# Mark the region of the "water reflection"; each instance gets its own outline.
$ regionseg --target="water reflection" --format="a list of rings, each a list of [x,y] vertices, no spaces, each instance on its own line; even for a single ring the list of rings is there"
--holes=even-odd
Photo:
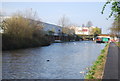
[[[96,59],[100,53],[100,50],[106,45],[104,44],[97,44],[91,41],[85,41],[81,42],[73,42],[59,43],[55,43],[49,46],[43,47],[34,48],[28,49],[11,51],[7,51],[3,52],[3,78],[6,79],[82,79],[85,77],[79,72],[84,71],[85,73],[86,69],[85,68],[89,67]],[[47,61],[48,60],[50,61]]]

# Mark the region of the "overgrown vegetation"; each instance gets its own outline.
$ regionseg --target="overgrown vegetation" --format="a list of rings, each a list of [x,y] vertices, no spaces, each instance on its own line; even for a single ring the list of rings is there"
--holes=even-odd
[[[2,23],[1,29],[2,28],[4,32],[2,34],[2,49],[4,50],[8,50],[21,48],[25,48],[39,46],[49,45],[50,43],[50,41],[46,38],[44,33],[42,29],[43,27],[40,21],[39,22],[35,20],[33,16],[34,16],[36,15],[31,16],[33,15],[30,16],[31,13],[30,13],[28,18],[26,17],[24,16],[26,15],[21,14],[23,15],[18,14],[14,15],[10,18],[5,19]]]
[[[102,51],[101,49],[101,53],[100,56],[98,56],[97,60],[96,60],[90,68],[90,69],[85,77],[86,80],[84,81],[89,81],[89,79],[92,80],[90,79],[96,79],[100,81],[102,78],[104,70],[104,68],[106,60],[107,56],[106,58],[107,54],[109,45],[108,43]],[[95,80],[93,80],[93,81],[94,81]]]
[[[115,42],[118,47],[120,47],[120,42]]]
[[[58,24],[59,22],[58,26],[59,24],[62,28],[62,31],[59,31],[63,34],[66,34],[72,36],[75,34],[75,30],[70,28],[72,26],[69,19],[64,15],[59,19]]]

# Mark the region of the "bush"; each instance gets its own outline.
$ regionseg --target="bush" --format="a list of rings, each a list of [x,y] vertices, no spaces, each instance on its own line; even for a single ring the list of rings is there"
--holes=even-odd
[[[4,20],[3,24],[1,28],[5,31],[4,32],[2,35],[2,50],[9,50],[13,49],[26,48],[30,47],[43,46],[50,45],[50,41],[46,39],[48,38],[45,37],[43,30],[42,32],[42,24],[40,22],[27,18],[24,17],[19,15],[15,15],[17,16],[12,16],[12,17],[5,20]]]
[[[32,37],[34,30],[35,24],[32,28],[29,20],[24,18],[21,16],[12,16],[11,18],[5,19],[3,23],[3,27],[4,33],[10,35],[12,37],[17,37],[21,38],[19,37],[24,38],[32,38]]]
[[[95,70],[97,66],[94,64],[91,68],[91,70]]]
[[[100,54],[102,55],[98,56],[98,60],[102,60],[104,57],[104,55]]]
[[[95,72],[94,70],[90,70],[89,72],[92,76],[93,74],[94,76]]]
[[[94,79],[96,78],[92,76],[94,75],[88,74],[87,74],[85,78],[88,79]]]

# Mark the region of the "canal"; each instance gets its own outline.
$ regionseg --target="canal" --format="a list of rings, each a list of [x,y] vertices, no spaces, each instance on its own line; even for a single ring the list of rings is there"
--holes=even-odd
[[[33,48],[19,50],[9,51],[5,51],[1,54],[3,55],[2,58],[3,62],[2,67],[3,74],[2,78],[5,79],[84,79],[85,72],[87,72],[87,68],[92,65],[92,64],[97,58],[100,54],[101,49],[103,49],[105,45],[106,44],[99,44],[92,41],[77,41],[79,42],[74,42],[58,43],[54,43],[49,46]]]

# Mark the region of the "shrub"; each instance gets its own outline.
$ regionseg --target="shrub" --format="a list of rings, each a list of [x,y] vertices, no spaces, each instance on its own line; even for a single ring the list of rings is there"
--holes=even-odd
[[[102,55],[105,51],[103,48],[101,51]]]
[[[33,28],[35,27],[31,27],[29,20],[24,18],[21,16],[12,16],[12,17],[5,20],[4,19],[3,25],[4,33],[10,35],[12,36],[10,37],[18,37],[21,38],[19,37],[24,38],[32,38],[33,32]]]
[[[91,70],[95,70],[97,66],[94,64],[91,68]]]
[[[88,79],[94,79],[96,78],[92,76],[94,75],[88,74],[87,74],[85,78]]]
[[[101,56],[98,56],[98,60],[102,60],[104,56],[103,55],[99,55]]]
[[[4,20],[3,23],[2,27],[1,27],[4,31],[2,35],[2,49],[5,50],[13,49],[24,48],[39,46],[43,46],[51,44],[50,43],[49,39],[48,41],[47,38],[45,36],[44,32],[42,30],[43,27],[41,22],[40,21],[36,21],[33,19],[24,17],[27,15],[24,16],[20,15],[15,15],[10,18]]]

